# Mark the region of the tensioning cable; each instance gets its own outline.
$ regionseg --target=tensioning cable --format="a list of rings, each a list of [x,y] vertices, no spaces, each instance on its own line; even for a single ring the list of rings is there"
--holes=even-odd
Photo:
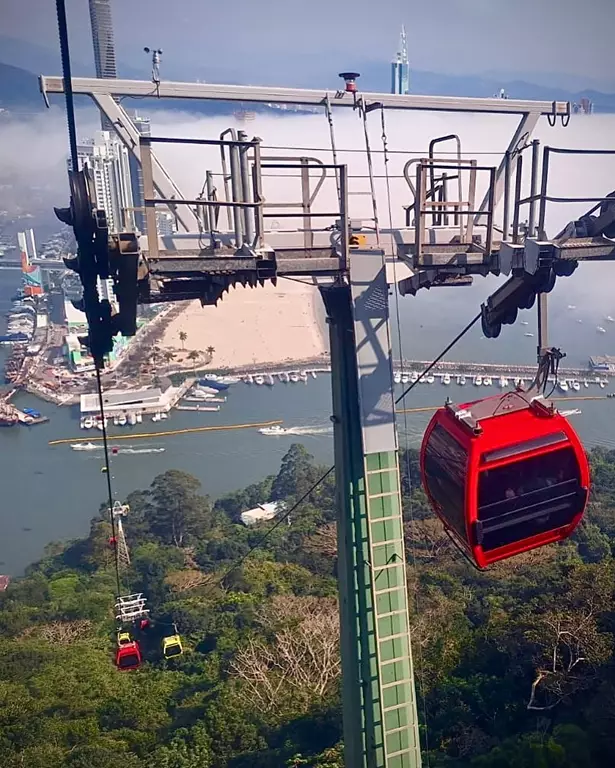
[[[65,1],[61,0],[56,0],[56,6],[65,96],[67,121],[69,138],[71,165],[73,172],[78,171],[77,137],[71,74],[70,56]],[[115,521],[113,514],[113,494],[111,480],[108,442],[104,411],[100,362],[95,360],[96,380],[102,426],[105,466],[103,467],[107,477],[107,484],[109,511],[114,549],[117,595],[121,594],[120,570]]]
[[[261,546],[279,525],[286,520],[298,507],[302,503],[314,492],[335,469],[335,465],[333,465],[304,493],[302,497],[293,504],[292,507],[276,520],[275,524],[245,553],[238,558],[223,574],[220,578],[217,583],[222,585],[227,576],[243,564],[248,557]],[[447,353],[472,327],[480,317],[480,313],[477,318],[472,321],[464,328],[432,363],[420,374],[418,378],[395,402],[395,404],[399,403],[408,393]]]

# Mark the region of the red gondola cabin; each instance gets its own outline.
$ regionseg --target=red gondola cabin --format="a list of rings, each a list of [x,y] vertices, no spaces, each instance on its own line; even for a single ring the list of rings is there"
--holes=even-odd
[[[423,484],[431,505],[455,540],[480,568],[514,555],[569,537],[581,519],[588,499],[590,479],[587,457],[578,436],[565,417],[544,401],[519,390],[462,405],[448,405],[436,411],[425,433],[420,456]]]
[[[137,669],[141,664],[142,659],[139,645],[136,641],[125,638],[130,638],[127,632],[118,636],[118,643],[115,662],[118,669],[123,671],[128,670]]]

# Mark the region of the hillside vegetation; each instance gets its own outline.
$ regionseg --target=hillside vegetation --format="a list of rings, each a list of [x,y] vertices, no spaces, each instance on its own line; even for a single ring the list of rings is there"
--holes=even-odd
[[[238,523],[241,511],[270,499],[294,503],[323,472],[300,445],[293,445],[284,458],[278,475],[211,503],[196,478],[175,469],[158,476],[147,490],[136,490],[127,498],[131,510],[125,526],[132,557],[131,569],[123,574],[123,590],[145,592],[154,621],[164,627],[176,622],[185,644],[185,655],[166,662],[154,651],[139,671],[119,672],[113,665],[115,577],[104,509],[93,519],[87,539],[49,546],[45,557],[1,595],[0,619],[0,750],[2,768],[116,768],[119,760],[124,768],[259,768],[300,767],[339,768],[342,764],[334,483],[332,475],[262,545],[242,560],[273,523],[247,528]],[[615,671],[613,665],[615,546],[615,452],[597,448],[591,455],[594,480],[590,509],[574,540],[521,556],[484,572],[476,572],[453,548],[427,507],[420,485],[415,451],[402,456],[405,523],[413,639],[425,764],[435,768],[595,768],[611,765],[615,749]]]

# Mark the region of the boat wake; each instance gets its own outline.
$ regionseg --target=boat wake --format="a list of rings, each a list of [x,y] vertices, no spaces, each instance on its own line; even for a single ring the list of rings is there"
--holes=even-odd
[[[308,426],[283,427],[277,426],[264,428],[258,431],[262,434],[270,436],[294,436],[298,437],[311,436],[317,436],[333,434],[333,426]]]
[[[299,426],[295,427],[291,427],[287,428],[287,434],[296,435],[311,435],[315,436],[329,434],[333,434],[333,426]]]
[[[149,454],[153,454],[165,452],[165,448],[161,447],[157,448],[152,447],[150,448],[131,448],[119,448],[117,452],[119,454],[129,454],[134,455]]]

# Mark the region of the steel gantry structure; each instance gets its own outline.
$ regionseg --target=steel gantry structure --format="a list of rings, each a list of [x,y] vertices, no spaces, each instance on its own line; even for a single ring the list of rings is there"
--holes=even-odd
[[[556,199],[549,195],[548,157],[561,149],[541,148],[531,134],[541,116],[566,123],[570,116],[569,103],[359,93],[354,73],[346,73],[342,90],[324,91],[168,82],[156,83],[155,97],[286,104],[322,108],[329,119],[333,164],[301,156],[263,157],[260,140],[230,129],[217,138],[191,139],[140,136],[117,97],[153,97],[152,82],[72,78],[72,93],[89,95],[142,166],[147,232],[109,233],[87,190],[87,176],[71,176],[72,206],[59,214],[75,227],[80,253],[71,265],[83,275],[101,269],[113,279],[121,310],[114,319],[100,309],[89,311],[90,343],[101,358],[113,332],[133,333],[137,303],[197,299],[212,305],[237,284],[254,287],[282,277],[309,278],[319,287],[326,309],[330,334],[336,484],[338,497],[338,551],[345,759],[348,768],[419,768],[421,755],[413,665],[393,387],[389,288],[394,282],[400,294],[414,294],[422,287],[468,284],[474,275],[503,274],[510,278],[483,307],[483,331],[497,337],[502,325],[514,321],[518,307],[530,306],[538,294],[542,317],[539,347],[546,346],[546,308],[543,298],[559,275],[570,275],[579,260],[615,258],[615,243],[603,236],[615,226],[615,216],[607,198],[576,200],[593,204],[586,217],[594,228],[575,228],[555,241],[546,239],[546,204]],[[424,157],[409,159],[404,170],[411,196],[405,228],[379,228],[370,161],[369,166],[375,227],[351,218],[348,166],[339,162],[331,116],[337,108],[355,109],[365,124],[372,110],[425,110],[519,115],[519,123],[499,163],[491,168],[463,155],[457,136],[435,138]],[[220,153],[225,193],[216,191],[211,170],[199,198],[187,199],[154,153],[157,144],[216,146]],[[296,171],[301,181],[300,201],[272,200],[262,190],[265,170]],[[336,210],[316,211],[313,205],[321,181],[312,186],[313,174],[336,180]],[[172,210],[182,232],[162,238],[156,234],[155,208],[160,205]],[[40,77],[43,95],[64,93],[62,77]],[[280,232],[267,225],[271,217],[299,218],[300,226]],[[529,154],[530,195],[522,198],[523,160]],[[486,194],[477,201],[477,174],[487,175]],[[458,151],[438,156],[435,148],[451,139]],[[529,210],[529,223],[522,233],[520,210]]]

